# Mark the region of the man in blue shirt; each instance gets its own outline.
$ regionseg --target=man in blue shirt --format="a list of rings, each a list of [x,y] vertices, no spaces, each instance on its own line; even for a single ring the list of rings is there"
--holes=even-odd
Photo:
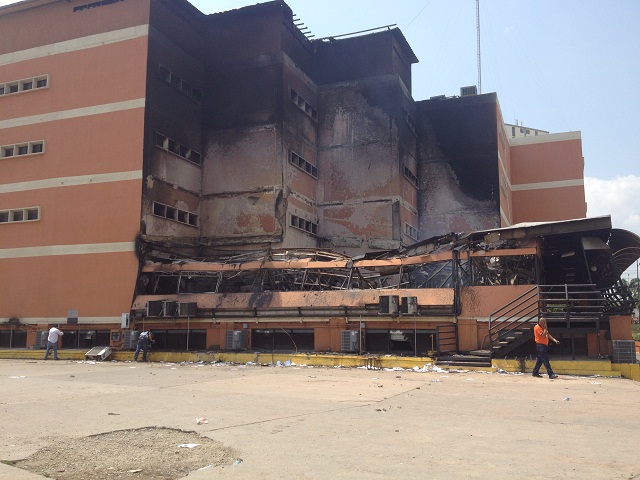
[[[138,355],[142,349],[143,353],[142,361],[145,362],[147,361],[147,355],[150,343],[155,343],[153,332],[150,330],[141,333],[138,339],[137,345],[133,360],[137,363]]]

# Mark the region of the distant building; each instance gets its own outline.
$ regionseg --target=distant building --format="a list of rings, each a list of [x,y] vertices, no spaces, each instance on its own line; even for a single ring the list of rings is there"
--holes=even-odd
[[[28,0],[0,8],[0,33],[10,41],[0,42],[0,318],[13,322],[2,331],[2,344],[33,345],[37,333],[52,323],[69,323],[68,346],[105,344],[129,329],[128,314],[142,315],[136,299],[149,289],[148,262],[196,261],[269,249],[323,249],[348,257],[405,247],[435,236],[496,229],[524,222],[548,222],[582,218],[586,215],[580,132],[519,137],[504,124],[496,93],[474,95],[471,89],[459,97],[415,101],[411,94],[411,65],[419,61],[399,29],[385,29],[362,35],[311,40],[296,26],[291,9],[281,0],[205,16],[185,0],[101,1]],[[200,346],[221,345],[217,337],[236,327],[232,325],[204,331]],[[166,328],[166,347],[179,345],[183,328]],[[202,325],[212,322],[212,313],[197,310],[191,312]],[[173,279],[154,276],[155,286],[173,285]]]
[[[522,138],[532,136],[536,136],[549,134],[550,132],[548,131],[526,127],[522,125],[505,123],[505,130],[509,138]]]

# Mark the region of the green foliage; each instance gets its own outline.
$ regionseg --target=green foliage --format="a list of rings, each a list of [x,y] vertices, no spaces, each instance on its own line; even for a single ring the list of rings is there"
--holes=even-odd
[[[634,323],[632,326],[632,338],[636,341],[640,341],[640,324],[638,323]]]

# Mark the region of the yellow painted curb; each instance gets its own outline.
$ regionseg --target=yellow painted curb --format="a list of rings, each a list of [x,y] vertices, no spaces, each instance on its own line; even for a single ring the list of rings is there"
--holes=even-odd
[[[316,354],[229,352],[200,352],[149,352],[149,361],[170,363],[193,362],[211,363],[216,362],[234,363],[238,364],[285,365],[337,367],[361,367],[391,369],[422,369],[426,366],[434,366],[436,362],[433,357],[402,357],[386,355],[369,355],[365,356],[338,354]],[[612,364],[609,360],[601,359],[585,360],[552,360],[552,365],[556,373],[565,375],[619,377],[640,381],[640,364]],[[535,363],[535,359],[492,359],[492,367],[458,366],[439,366],[442,370],[461,371],[476,371],[495,372],[499,371],[531,373]],[[0,349],[0,359],[16,359],[43,360],[44,350],[30,349]],[[60,360],[84,361],[86,350],[77,350],[65,349],[58,352]],[[115,351],[105,361],[133,361],[133,351]]]

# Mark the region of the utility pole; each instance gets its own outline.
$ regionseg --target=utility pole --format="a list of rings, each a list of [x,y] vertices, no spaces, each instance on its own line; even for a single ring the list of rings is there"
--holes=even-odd
[[[481,77],[481,59],[480,36],[480,11],[479,0],[476,0],[476,16],[477,38],[477,59],[478,81],[478,94],[482,94]]]

